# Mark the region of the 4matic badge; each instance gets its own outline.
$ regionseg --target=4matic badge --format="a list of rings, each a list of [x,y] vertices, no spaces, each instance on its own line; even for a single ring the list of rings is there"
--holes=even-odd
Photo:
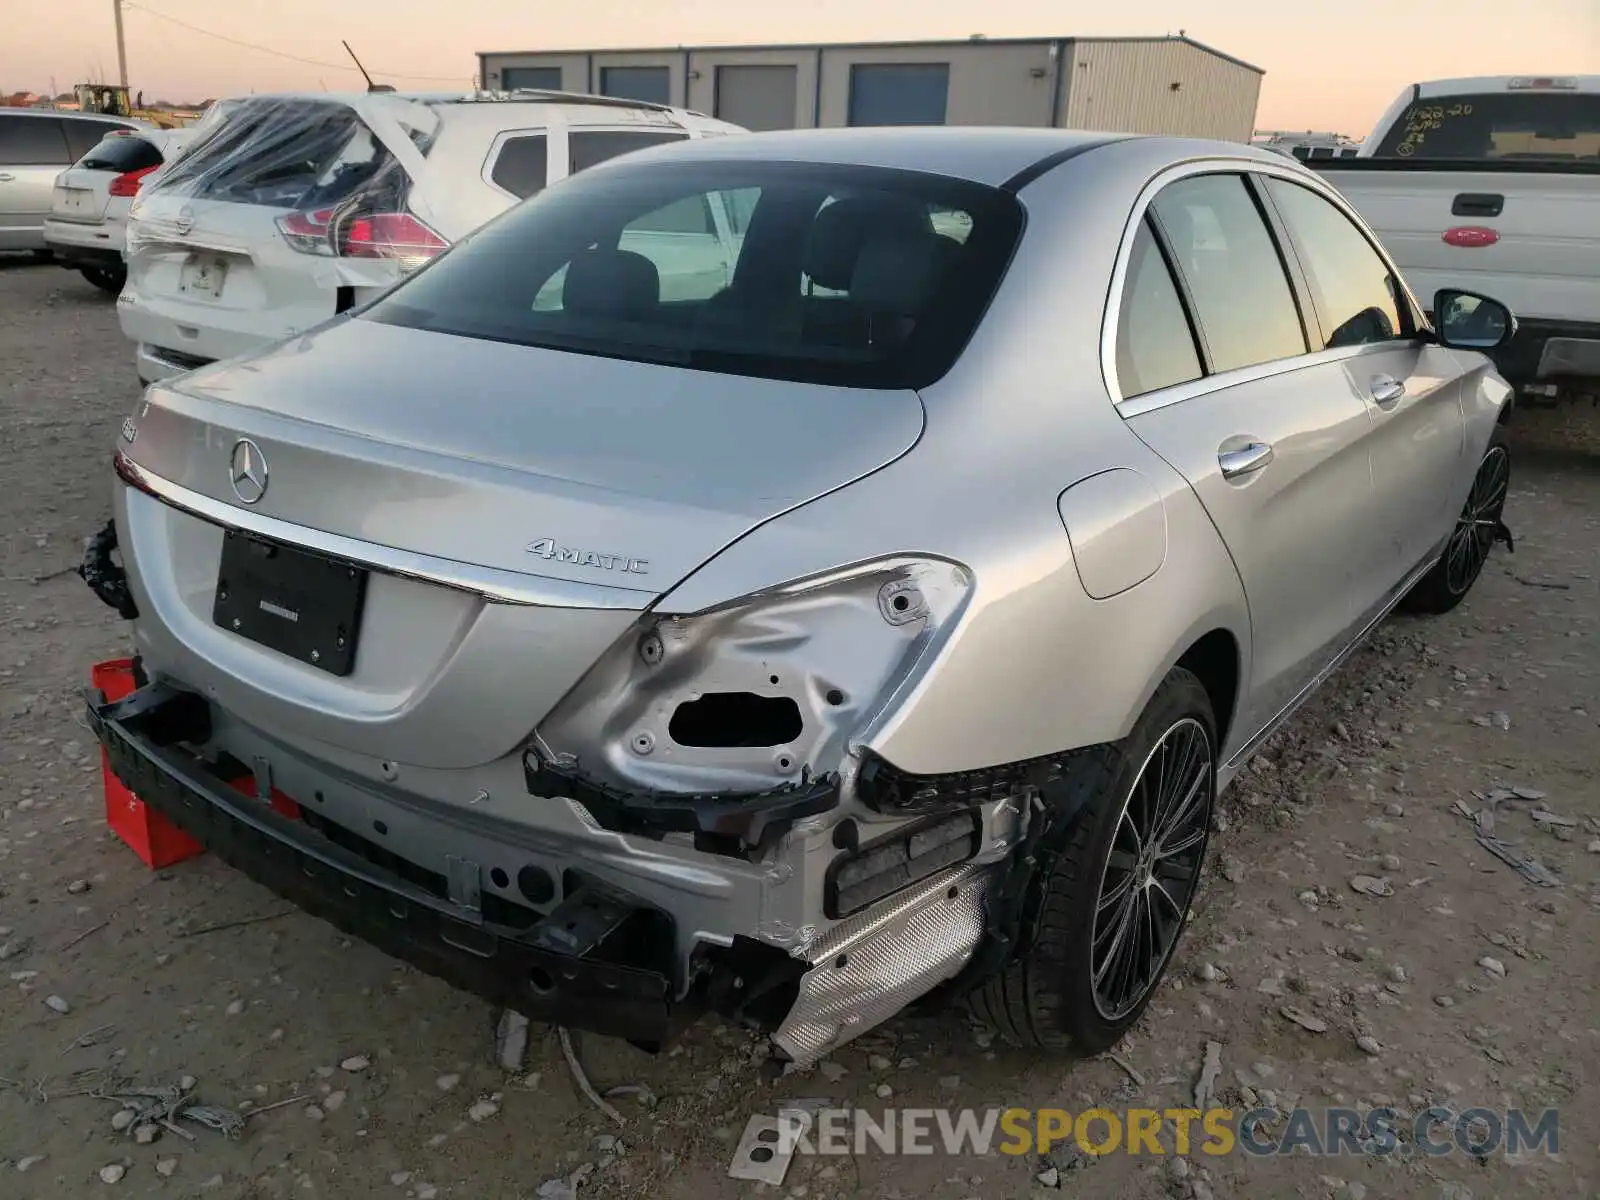
[[[551,538],[541,538],[529,544],[526,548],[527,552],[547,560],[627,573],[643,575],[648,573],[649,564],[648,560],[617,555],[592,552],[575,547],[561,545]]]

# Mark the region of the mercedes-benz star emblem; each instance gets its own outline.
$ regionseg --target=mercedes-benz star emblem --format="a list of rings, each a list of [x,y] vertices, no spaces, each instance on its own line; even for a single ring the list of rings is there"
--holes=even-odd
[[[239,502],[252,506],[262,498],[268,486],[268,470],[265,458],[259,447],[249,439],[239,439],[235,444],[232,451],[229,476],[232,489]]]
[[[185,204],[175,215],[174,221],[177,231],[181,234],[187,234],[192,229],[194,222],[194,215],[192,207]]]

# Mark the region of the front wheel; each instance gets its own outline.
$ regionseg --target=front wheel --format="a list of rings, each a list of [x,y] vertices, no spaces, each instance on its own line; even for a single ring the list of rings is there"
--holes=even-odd
[[[1502,519],[1510,478],[1510,456],[1501,432],[1497,427],[1475,473],[1471,490],[1439,560],[1402,600],[1401,607],[1411,613],[1435,615],[1446,613],[1456,607],[1466,596],[1478,578],[1496,541],[1511,541]]]
[[[84,267],[79,269],[85,279],[99,289],[113,295],[120,293],[126,281],[126,269],[121,267],[112,268],[106,267]]]
[[[1060,835],[1065,842],[1035,883],[1029,906],[1032,934],[1028,947],[974,996],[975,1012],[1013,1040],[1044,1049],[1097,1053],[1116,1043],[1142,1014],[1171,961],[1194,898],[1207,845],[1215,794],[1217,739],[1214,715],[1206,689],[1192,672],[1177,667],[1167,675],[1127,739],[1111,751],[1113,760],[1083,779],[1089,789],[1083,814]]]

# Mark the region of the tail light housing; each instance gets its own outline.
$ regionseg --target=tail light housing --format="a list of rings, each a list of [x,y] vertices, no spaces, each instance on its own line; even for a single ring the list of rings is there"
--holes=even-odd
[[[150,166],[122,173],[116,176],[109,185],[109,194],[113,197],[130,198],[136,196],[145,177],[158,169],[163,164],[155,164]]]
[[[287,244],[297,252],[328,257],[397,261],[405,273],[416,269],[447,249],[449,242],[412,214],[401,212],[371,212],[351,213],[335,207],[289,213],[277,219],[277,225]]]

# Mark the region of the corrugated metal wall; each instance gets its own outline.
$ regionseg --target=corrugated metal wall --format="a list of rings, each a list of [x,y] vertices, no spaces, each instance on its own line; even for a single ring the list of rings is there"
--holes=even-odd
[[[1065,127],[1139,133],[1179,134],[1248,142],[1252,136],[1261,78],[1256,72],[1180,41],[1073,41],[1064,123]]]
[[[841,127],[850,121],[851,67],[884,64],[948,64],[947,124],[1049,126],[1053,110],[1062,127],[1212,137],[1248,143],[1253,131],[1261,75],[1251,68],[1177,39],[1069,40],[1040,39],[990,42],[812,46],[761,46],[484,55],[482,64],[486,86],[497,87],[506,68],[545,66],[562,68],[563,87],[573,91],[600,90],[606,67],[648,66],[667,69],[671,102],[713,112],[718,66],[792,66],[795,90],[794,121],[799,126]],[[1051,53],[1058,43],[1062,47],[1059,65]],[[1055,98],[1058,72],[1061,101]]]

